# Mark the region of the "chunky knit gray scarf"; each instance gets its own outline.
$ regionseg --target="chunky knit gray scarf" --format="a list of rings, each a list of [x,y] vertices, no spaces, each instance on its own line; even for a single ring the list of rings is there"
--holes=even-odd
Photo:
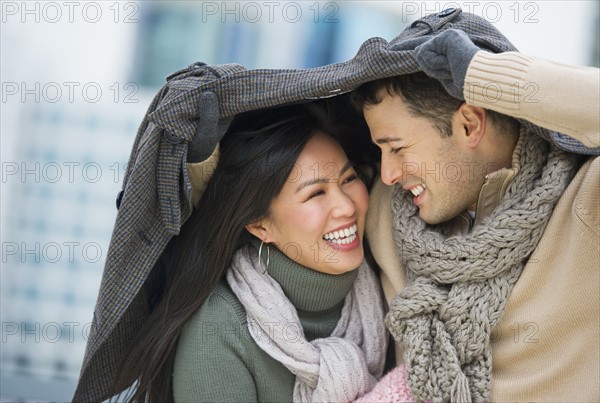
[[[376,276],[364,262],[360,267],[353,287],[346,297],[340,319],[330,337],[317,339],[310,342],[305,339],[296,309],[287,298],[279,284],[259,267],[257,254],[254,248],[247,247],[239,250],[234,257],[233,264],[227,274],[227,282],[246,310],[250,333],[261,349],[288,368],[296,377],[293,398],[295,402],[329,402],[352,401],[372,388],[383,372],[387,339],[383,320],[382,300]],[[290,337],[285,333],[291,324],[301,332],[300,337]]]
[[[576,157],[550,146],[536,135],[523,132],[517,147],[520,151],[517,175],[510,184],[499,206],[467,235],[453,236],[444,235],[443,225],[429,226],[420,219],[411,194],[398,187],[393,191],[392,208],[394,216],[394,239],[399,248],[401,258],[408,272],[408,286],[393,299],[385,322],[392,334],[404,347],[409,382],[415,398],[422,400],[464,402],[481,402],[489,400],[491,373],[491,356],[490,333],[503,313],[508,296],[542,235],[556,203],[575,173],[577,165]]]

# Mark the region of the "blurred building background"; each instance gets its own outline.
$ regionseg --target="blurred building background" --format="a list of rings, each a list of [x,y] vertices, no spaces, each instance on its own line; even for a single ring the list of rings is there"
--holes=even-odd
[[[150,102],[167,75],[198,60],[209,64],[238,63],[250,68],[306,68],[344,61],[354,56],[361,43],[374,35],[390,40],[417,18],[454,6],[483,16],[494,23],[522,52],[562,62],[599,66],[599,7],[597,1],[475,2],[350,2],[233,2],[153,1],[75,2],[1,1],[0,80],[2,84],[1,124],[1,235],[0,308],[2,331],[0,362],[0,401],[68,401],[72,396],[80,368],[116,212],[115,201],[138,126]]]

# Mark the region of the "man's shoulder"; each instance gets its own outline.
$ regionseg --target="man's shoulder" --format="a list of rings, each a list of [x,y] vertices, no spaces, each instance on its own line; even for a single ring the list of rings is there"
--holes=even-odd
[[[381,209],[390,209],[392,195],[394,188],[393,186],[389,186],[383,183],[379,175],[375,179],[373,184],[370,190],[369,196],[370,196],[369,212],[373,211],[377,211]]]
[[[582,165],[578,171],[577,176],[583,175],[583,186],[590,186],[598,188],[599,183],[598,179],[600,175],[600,156],[594,156],[588,158]]]
[[[381,238],[391,237],[392,225],[393,220],[392,213],[391,204],[394,187],[385,185],[378,176],[370,190],[369,201],[369,208],[367,212],[366,225],[366,232],[370,244],[383,242]]]
[[[583,222],[595,236],[600,236],[600,157],[590,157],[581,167],[570,185],[575,187],[576,194],[573,204],[573,211],[577,218]]]

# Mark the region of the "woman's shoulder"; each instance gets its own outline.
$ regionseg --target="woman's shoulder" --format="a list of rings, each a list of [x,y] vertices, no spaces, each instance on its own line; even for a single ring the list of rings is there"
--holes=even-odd
[[[230,333],[235,330],[239,331],[247,329],[247,325],[246,312],[243,306],[224,279],[218,283],[218,284],[206,301],[193,315],[183,329],[184,334],[192,333],[198,335],[215,335],[223,332]]]
[[[246,357],[242,360],[251,359],[256,348],[249,332],[244,308],[223,279],[211,294],[208,299],[193,315],[185,325],[178,339],[177,350],[176,367],[182,368],[195,367],[198,362],[210,362],[215,365],[224,360],[228,360],[232,354],[238,357]]]
[[[246,322],[244,309],[225,281],[221,281],[201,308],[197,310],[186,324],[178,340],[176,355],[173,367],[173,390],[175,401],[231,401],[258,400],[254,379],[256,351],[258,348],[250,336]],[[236,387],[232,389],[231,384],[233,378],[236,382]]]

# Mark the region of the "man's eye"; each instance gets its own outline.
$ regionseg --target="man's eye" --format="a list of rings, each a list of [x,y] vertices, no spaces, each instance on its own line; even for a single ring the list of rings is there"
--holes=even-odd
[[[396,154],[403,149],[402,148],[402,147],[398,148],[391,148],[390,151],[392,154]]]

